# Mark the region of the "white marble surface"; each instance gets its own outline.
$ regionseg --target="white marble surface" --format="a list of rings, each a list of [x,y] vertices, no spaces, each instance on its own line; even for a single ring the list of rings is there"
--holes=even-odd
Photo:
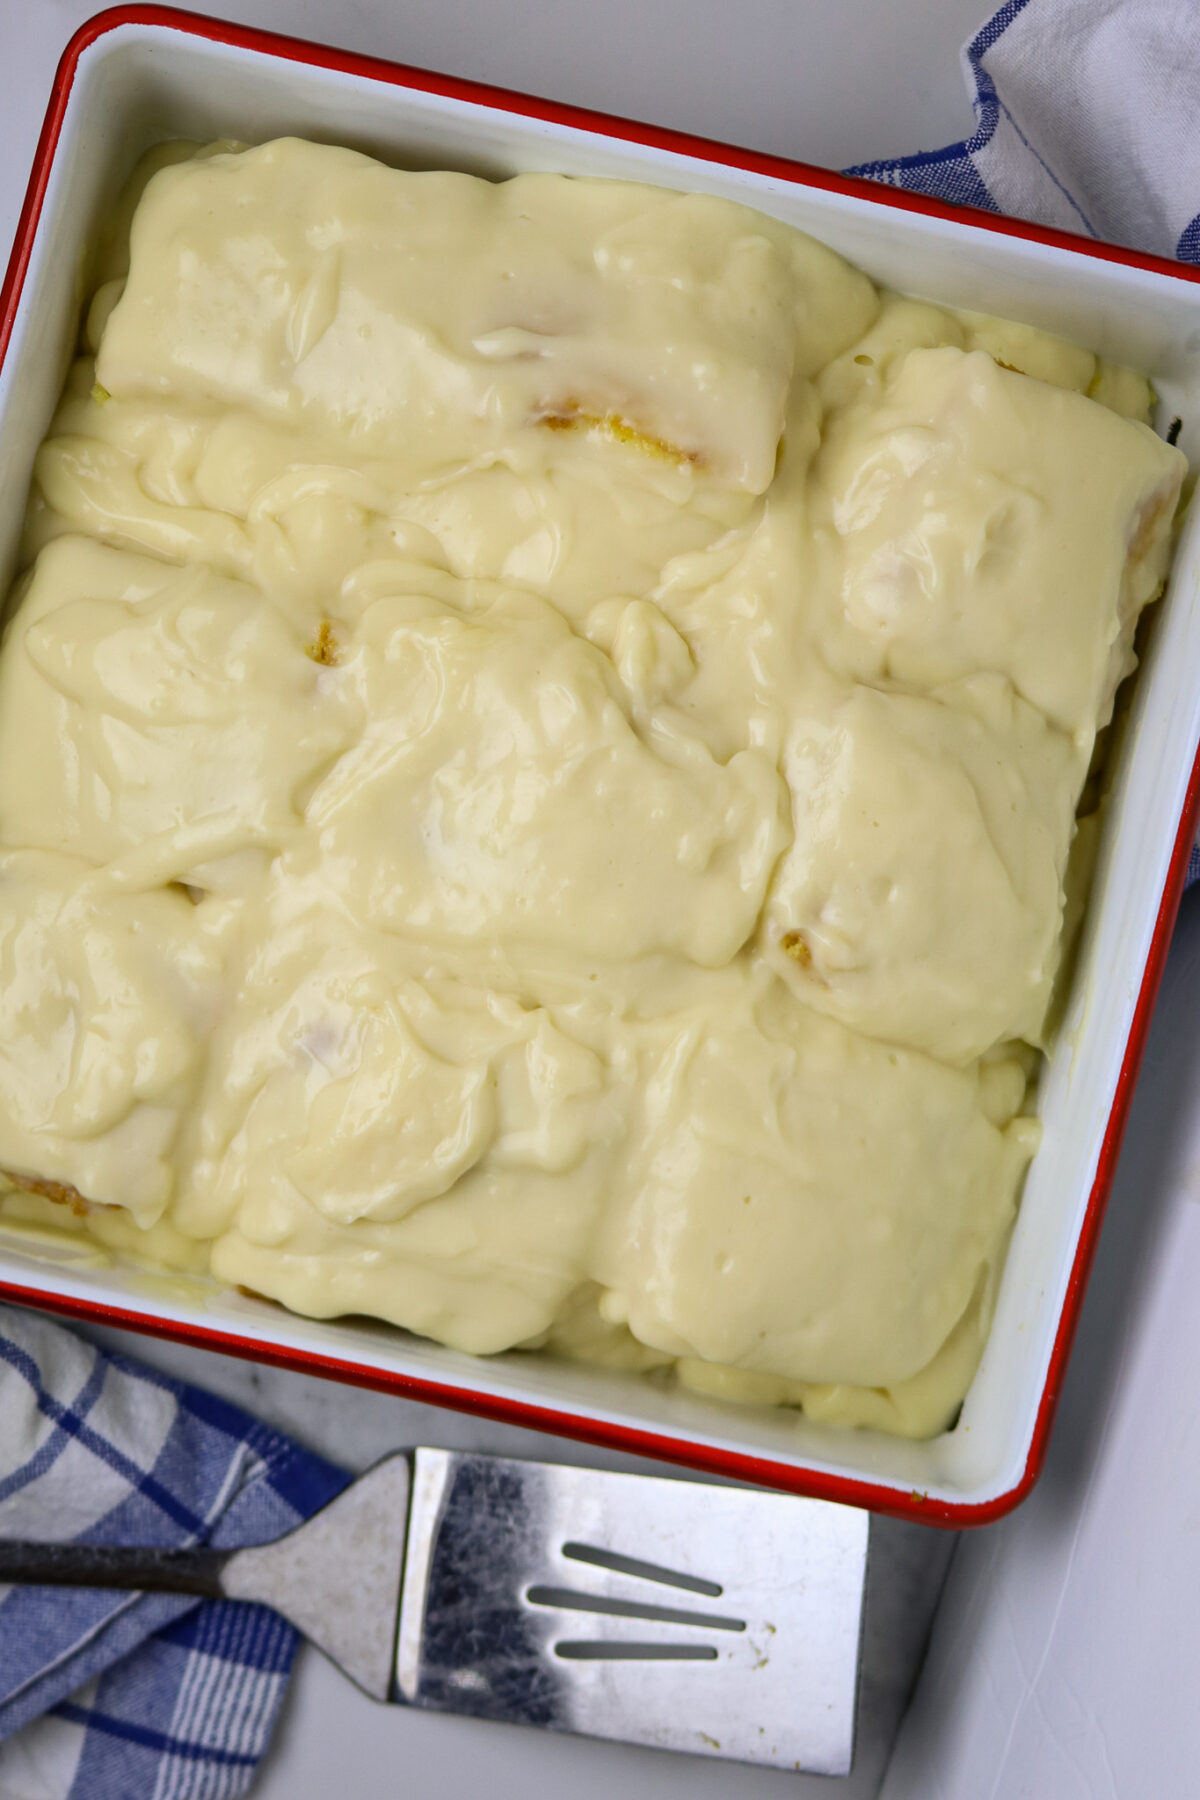
[[[1190,1800],[1200,1792],[1200,1713],[1194,1692],[1200,1660],[1200,962],[1200,888],[1185,896],[1044,1475],[1029,1502],[1004,1523],[961,1540],[936,1629],[931,1658],[884,1787],[884,1800]]]
[[[361,0],[210,0],[185,9],[226,18],[833,166],[942,145],[971,130],[972,116],[957,61],[959,46],[991,9],[986,0],[606,0]],[[9,240],[55,64],[72,30],[100,8],[100,0],[0,0],[0,45],[6,77],[0,114],[0,244]]]

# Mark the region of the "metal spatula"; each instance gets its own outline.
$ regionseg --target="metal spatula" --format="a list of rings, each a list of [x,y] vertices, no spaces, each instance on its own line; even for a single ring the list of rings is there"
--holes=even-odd
[[[0,1542],[0,1581],[174,1592],[265,1603],[285,1616],[372,1697],[475,1716],[835,1775],[850,1770],[869,1517],[857,1510],[787,1496],[430,1449],[388,1457],[289,1537],[240,1551],[142,1549]]]

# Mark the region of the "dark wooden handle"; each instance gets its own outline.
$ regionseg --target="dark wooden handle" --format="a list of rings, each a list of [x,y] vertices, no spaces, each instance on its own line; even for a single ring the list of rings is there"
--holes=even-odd
[[[0,1539],[0,1583],[12,1583],[188,1594],[211,1599],[222,1598],[221,1573],[230,1553],[205,1547],[189,1549],[168,1549],[17,1542]]]

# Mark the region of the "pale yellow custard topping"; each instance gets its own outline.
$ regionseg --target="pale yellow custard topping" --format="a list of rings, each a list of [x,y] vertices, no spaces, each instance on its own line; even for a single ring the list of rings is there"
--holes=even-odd
[[[1185,460],[1150,431],[1146,382],[1039,331],[886,295],[827,249],[777,222],[721,200],[602,181],[397,173],[352,152],[286,140],[251,150],[174,148],[152,158],[113,234],[80,355],[36,467],[23,575],[0,657],[0,1172],[0,1224],[87,1232],[118,1254],[214,1274],[316,1318],[365,1313],[475,1353],[523,1347],[664,1372],[700,1391],[918,1435],[944,1428],[973,1376],[1036,1127],[1026,1099],[1061,954],[1065,878],[1083,784],[1145,605],[1161,588]]]

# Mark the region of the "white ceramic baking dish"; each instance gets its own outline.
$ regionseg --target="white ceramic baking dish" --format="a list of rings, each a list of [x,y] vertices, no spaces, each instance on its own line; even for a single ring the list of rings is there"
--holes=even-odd
[[[0,1229],[0,1292],[17,1301],[114,1322],[691,1465],[699,1469],[951,1525],[986,1523],[1018,1502],[1034,1484],[1042,1459],[1186,868],[1195,813],[1200,729],[1200,529],[1194,516],[1182,536],[1170,589],[1141,672],[1067,1019],[1040,1091],[1045,1138],[1027,1183],[986,1354],[955,1430],[924,1444],[818,1426],[789,1411],[732,1407],[610,1373],[515,1354],[480,1361],[369,1322],[310,1322],[208,1283],[155,1279]],[[941,301],[1032,322],[1151,372],[1166,411],[1184,418],[1183,448],[1200,454],[1200,271],[769,158],[146,5],[102,13],[69,45],[57,77],[0,306],[0,574],[8,581],[35,450],[52,416],[76,328],[84,248],[97,221],[141,151],[165,137],[265,139],[284,133],[354,145],[400,166],[459,168],[495,177],[533,168],[645,180],[739,199],[822,238],[882,282]]]

